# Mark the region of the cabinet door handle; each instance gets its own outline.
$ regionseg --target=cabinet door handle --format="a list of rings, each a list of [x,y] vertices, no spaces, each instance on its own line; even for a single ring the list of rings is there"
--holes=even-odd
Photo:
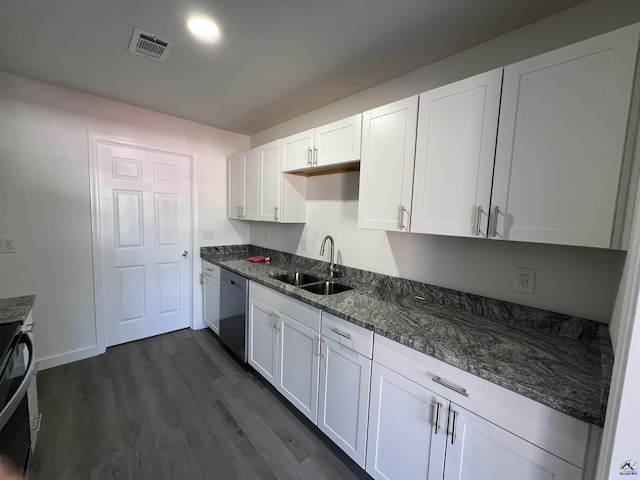
[[[451,443],[451,445],[455,445],[455,444],[457,437],[457,426],[458,412],[454,410],[452,412],[453,419],[452,417]]]
[[[318,149],[314,147],[314,166],[317,167],[318,157]]]
[[[308,148],[308,165],[311,166],[312,166],[312,149],[310,148]]]
[[[405,222],[405,212],[407,215],[407,219],[408,217],[409,211],[403,206],[405,205],[401,205],[400,214],[401,212],[400,225],[400,230],[406,231],[408,228],[406,223]]]
[[[276,324],[276,331],[279,332],[280,332],[281,328],[281,319],[278,313],[275,314]]]
[[[469,397],[469,394],[465,388],[455,386],[444,381],[439,377],[438,378],[437,376],[432,378],[433,381],[464,396]]]
[[[350,340],[352,335],[344,333],[340,331],[336,328],[331,328],[331,331],[345,338]]]
[[[39,415],[30,419],[32,426],[36,420],[37,422],[35,425],[30,427],[30,430],[33,431],[39,432],[41,427],[42,413],[40,411]]]
[[[32,323],[27,325],[23,325],[21,329],[21,333],[34,333],[36,325],[36,321]]]
[[[276,313],[272,312],[270,314],[270,323],[272,330],[276,331],[276,325],[275,314]]]
[[[278,207],[276,206],[274,206],[274,220],[278,221]]]
[[[480,236],[481,232],[481,224],[482,206],[478,206],[477,208],[476,215],[476,221],[475,234],[476,236]]]
[[[499,206],[495,206],[493,212],[492,225],[492,229],[491,236],[496,238],[497,234],[497,227],[499,211]]]
[[[325,357],[324,356],[322,352],[322,347],[323,341],[321,337],[319,337],[318,340],[318,356],[323,357]]]
[[[441,427],[440,421],[441,417],[442,403],[438,402],[436,404],[435,431],[435,435],[439,434]]]

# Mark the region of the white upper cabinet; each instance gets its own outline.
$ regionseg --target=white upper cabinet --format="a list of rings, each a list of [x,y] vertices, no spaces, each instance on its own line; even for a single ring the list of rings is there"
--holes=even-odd
[[[313,163],[314,133],[314,128],[282,139],[282,162],[281,171],[283,172],[300,170],[312,167]]]
[[[277,222],[282,223],[304,223],[306,219],[306,203],[307,181],[306,177],[284,174],[280,172],[281,158],[281,141],[277,140],[253,149],[233,155],[228,158],[228,217],[236,219]]]
[[[362,155],[360,171],[358,226],[364,228],[398,231],[408,231],[410,218],[409,211],[411,203],[418,108],[418,97],[415,96],[365,112],[363,116]]]
[[[238,219],[242,218],[242,210],[244,206],[244,152],[228,157],[227,164],[227,218]]]
[[[259,208],[260,196],[259,190],[260,184],[258,166],[258,149],[252,149],[228,157],[227,164],[228,211],[227,214],[228,218],[250,220],[257,220],[259,216]]]
[[[421,94],[414,171],[409,160],[412,146],[405,137],[399,112],[392,110],[400,102],[365,113],[360,185],[359,226],[365,228],[460,236],[474,236],[508,240],[620,249],[623,243],[622,230],[630,217],[625,211],[630,183],[630,155],[625,149],[635,71],[640,25],[634,25]],[[406,182],[413,177],[413,190]],[[395,115],[397,124],[390,120]]]
[[[501,68],[420,94],[412,209],[410,232],[462,236],[487,236],[495,148],[500,102],[500,94],[503,68]]]
[[[607,248],[612,247],[612,240],[621,175],[623,154],[638,45],[638,26],[634,25],[505,67],[501,111],[496,153],[492,208],[496,224],[490,236],[502,239]]]
[[[282,158],[282,172],[298,171],[360,161],[362,129],[362,114],[354,116],[284,138],[282,142],[283,153]]]
[[[258,220],[260,216],[261,193],[260,184],[261,170],[259,162],[258,149],[251,149],[243,154],[244,158],[244,207],[242,211],[242,219],[247,220]]]
[[[260,185],[260,205],[259,220],[268,221],[278,221],[280,216],[281,202],[281,187],[282,175],[280,172],[280,141],[275,141],[261,146],[258,150],[258,161],[261,174],[259,179]]]

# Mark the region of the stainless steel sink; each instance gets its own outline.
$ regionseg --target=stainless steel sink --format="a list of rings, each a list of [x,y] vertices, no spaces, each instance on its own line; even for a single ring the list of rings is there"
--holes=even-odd
[[[325,281],[316,283],[300,287],[309,292],[317,294],[326,296],[348,291],[353,289],[353,287],[329,281]]]
[[[288,273],[272,275],[270,276],[275,279],[294,286],[299,286],[318,282],[322,279],[313,275],[308,274],[300,272],[288,272]]]

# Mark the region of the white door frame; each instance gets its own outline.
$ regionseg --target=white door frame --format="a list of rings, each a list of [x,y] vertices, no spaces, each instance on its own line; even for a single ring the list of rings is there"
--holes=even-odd
[[[98,144],[106,144],[141,149],[153,152],[178,155],[188,157],[190,170],[189,181],[189,196],[190,202],[188,219],[189,223],[189,238],[190,252],[188,263],[191,272],[189,284],[190,320],[190,324],[193,329],[194,311],[193,307],[194,265],[194,256],[199,257],[199,249],[196,243],[197,238],[193,234],[195,222],[196,207],[194,181],[193,183],[195,154],[182,152],[140,142],[132,139],[110,135],[104,135],[89,131],[88,137],[89,157],[90,191],[92,247],[93,267],[94,301],[97,354],[105,353],[106,348],[103,288],[102,274],[103,270],[101,251],[101,233],[98,174]]]

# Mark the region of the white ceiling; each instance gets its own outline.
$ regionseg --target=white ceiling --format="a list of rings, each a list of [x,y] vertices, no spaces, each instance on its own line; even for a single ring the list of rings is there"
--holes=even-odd
[[[175,0],[1,0],[0,5],[0,70],[143,107],[239,133],[252,134],[342,98],[478,44],[582,2],[578,0],[230,0],[194,2]],[[128,53],[128,46],[134,26],[176,42],[166,62],[161,64]],[[219,22],[223,37],[216,45],[204,44],[191,37],[185,26],[186,18],[196,13],[211,15]]]

